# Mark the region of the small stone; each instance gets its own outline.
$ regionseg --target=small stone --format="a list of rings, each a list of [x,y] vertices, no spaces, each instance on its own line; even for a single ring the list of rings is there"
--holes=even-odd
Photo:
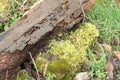
[[[90,77],[89,77],[87,72],[80,72],[82,73],[78,73],[75,77],[74,80],[90,80]]]

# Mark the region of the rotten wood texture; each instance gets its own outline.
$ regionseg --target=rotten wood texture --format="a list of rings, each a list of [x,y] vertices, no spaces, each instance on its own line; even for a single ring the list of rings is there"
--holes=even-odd
[[[74,27],[72,26],[79,22],[83,19],[83,11],[81,7],[80,6],[80,0],[44,0],[38,2],[27,12],[25,14],[22,18],[18,21],[9,29],[0,35],[0,80],[4,80],[6,78],[8,79],[6,80],[11,80],[13,76],[19,69],[18,67],[27,60],[29,59],[29,55],[28,52],[30,52],[34,57],[35,55],[35,54],[39,52],[39,50],[43,48],[43,47],[49,39],[50,38],[51,38],[55,35],[69,28]],[[82,0],[81,2],[85,13],[87,13],[92,7],[95,2],[95,0]],[[8,73],[7,77],[5,75]]]

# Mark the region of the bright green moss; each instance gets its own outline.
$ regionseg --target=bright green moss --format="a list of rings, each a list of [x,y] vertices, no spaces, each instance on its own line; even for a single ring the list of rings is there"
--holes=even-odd
[[[87,55],[87,50],[92,43],[95,38],[99,36],[99,32],[96,28],[95,25],[89,24],[91,23],[87,23],[85,24],[78,29],[74,31],[69,33],[70,34],[64,33],[66,34],[60,35],[58,36],[59,40],[55,39],[52,40],[49,45],[50,49],[48,49],[46,53],[51,56],[51,61],[50,58],[46,60],[50,60],[47,69],[48,67],[47,72],[49,72],[56,75],[57,80],[70,80],[72,79],[72,75],[71,77],[70,74],[75,75],[73,74],[77,71],[77,67],[81,67],[84,64],[88,64],[89,62]],[[62,36],[65,36],[64,39]],[[41,66],[42,64],[41,65],[37,65],[37,66]],[[40,59],[43,60],[44,62],[44,59]],[[65,35],[68,35],[66,36]],[[67,74],[69,75],[66,75]],[[70,79],[67,79],[68,78]]]
[[[53,55],[57,56],[61,59],[66,59],[66,61],[70,64],[74,66],[74,65],[79,63],[78,58],[79,60],[79,54],[77,50],[74,45],[69,41],[71,40],[66,40],[64,41],[63,39],[62,41],[55,43],[57,42],[53,42],[53,46],[51,48],[51,50],[50,50]],[[74,53],[75,53],[75,54],[74,55]],[[84,55],[84,54],[83,53],[83,55]]]
[[[92,42],[99,34],[99,33],[95,26],[89,23],[87,23],[83,26],[82,26],[74,32],[71,32],[71,35],[68,36],[66,40],[63,40],[59,41],[53,40],[50,45],[51,45],[51,49],[47,52],[49,52],[54,55],[56,55],[61,59],[65,59],[70,65],[75,67],[82,63],[86,63],[88,62],[86,49],[89,47]]]

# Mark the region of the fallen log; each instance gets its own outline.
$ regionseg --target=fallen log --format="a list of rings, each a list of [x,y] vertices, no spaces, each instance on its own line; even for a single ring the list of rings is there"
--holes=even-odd
[[[19,70],[20,69],[20,65],[30,58],[28,53],[30,53],[34,56],[42,49],[48,40],[60,32],[72,27],[77,23],[83,20],[84,16],[83,12],[84,13],[87,13],[92,7],[95,2],[95,0],[44,0],[36,3],[29,11],[25,13],[23,17],[19,20],[9,29],[0,35],[0,80],[3,80],[8,79],[6,80],[11,80]]]

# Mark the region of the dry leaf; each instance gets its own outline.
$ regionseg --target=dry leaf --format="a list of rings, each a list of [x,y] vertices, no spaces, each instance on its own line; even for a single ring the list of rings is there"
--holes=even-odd
[[[120,0],[116,0],[116,2],[119,6],[120,4]]]
[[[114,53],[116,57],[120,60],[120,51],[115,51]]]
[[[105,67],[108,77],[109,80],[113,80],[113,68],[114,70],[113,64],[109,61],[106,65]]]
[[[104,50],[111,53],[112,49],[112,48],[109,44],[105,43],[103,43]]]

